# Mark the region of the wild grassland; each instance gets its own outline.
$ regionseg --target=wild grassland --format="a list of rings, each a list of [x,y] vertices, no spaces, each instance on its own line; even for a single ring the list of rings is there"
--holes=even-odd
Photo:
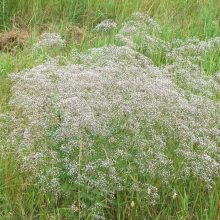
[[[99,129],[99,132],[85,137],[80,137],[78,141],[78,148],[69,155],[76,164],[78,170],[74,184],[70,184],[65,172],[66,167],[63,168],[62,184],[60,196],[56,196],[53,190],[43,191],[46,186],[32,178],[32,171],[35,158],[29,158],[33,163],[25,161],[31,154],[28,150],[24,152],[17,152],[16,147],[19,141],[11,141],[10,130],[5,139],[6,130],[0,129],[0,143],[1,149],[0,168],[0,219],[97,219],[101,216],[112,219],[220,219],[220,181],[218,175],[212,179],[215,168],[212,161],[205,166],[210,168],[210,177],[214,182],[211,189],[207,186],[207,182],[198,175],[193,175],[187,178],[177,178],[169,177],[167,188],[161,172],[169,171],[169,162],[153,155],[148,155],[148,161],[163,160],[161,167],[152,168],[159,177],[140,175],[138,169],[133,158],[118,160],[117,168],[123,177],[123,181],[115,180],[114,170],[108,170],[112,165],[110,159],[116,155],[112,153],[119,148],[126,151],[126,145],[130,152],[144,162],[144,157],[134,151],[132,144],[138,146],[144,136],[150,140],[151,133],[142,132],[144,128],[140,129],[138,135],[126,127],[125,119],[117,111],[119,117],[114,121],[116,130],[111,141],[104,135],[99,135],[105,130],[103,125],[111,114],[115,114],[113,106],[116,102],[118,106],[122,103],[120,99],[106,102],[110,104],[104,113],[99,113],[99,118],[93,128],[90,118],[81,122],[88,125],[91,130]],[[59,104],[58,110],[65,109],[72,111],[69,105],[61,102],[66,96],[66,89],[75,95],[77,86],[71,87],[76,82],[82,82],[89,83],[87,77],[68,79],[73,67],[67,65],[74,64],[73,58],[78,57],[78,63],[89,67],[81,67],[80,73],[107,72],[112,64],[108,62],[116,57],[109,56],[108,47],[102,52],[106,57],[103,61],[95,55],[87,52],[88,48],[100,48],[106,45],[123,45],[115,36],[118,32],[114,30],[107,34],[94,32],[94,27],[106,18],[111,19],[117,23],[119,30],[123,27],[122,23],[130,18],[132,12],[140,11],[153,17],[161,25],[160,39],[169,42],[176,38],[184,40],[195,37],[207,41],[220,36],[220,2],[216,0],[187,1],[179,0],[175,1],[169,0],[106,0],[100,1],[92,0],[82,1],[39,0],[35,1],[21,0],[1,0],[0,5],[0,26],[1,30],[21,29],[26,30],[30,36],[23,49],[16,47],[11,51],[0,52],[0,112],[16,109],[16,106],[9,106],[8,101],[13,93],[10,77],[11,73],[34,67],[47,61],[49,57],[63,56],[59,59],[60,66],[48,66],[48,72],[55,67],[52,77],[61,77],[56,70],[63,71],[66,85],[61,83],[55,84],[55,89],[59,88],[60,97],[55,97]],[[149,45],[144,44],[143,34],[133,36],[138,47],[137,51],[150,58],[158,69],[154,69],[151,64],[142,63],[133,53],[128,58],[122,53],[122,63],[117,64],[119,68],[126,69],[126,60],[132,68],[138,68],[139,79],[144,79],[140,73],[146,74],[150,81],[156,76],[156,80],[160,79],[161,69],[170,64],[162,47],[153,47],[153,54],[149,49]],[[205,91],[202,82],[195,82],[187,75],[185,79],[177,71],[172,85],[177,85],[183,89],[186,85],[190,96],[192,91],[203,96],[208,96],[212,101],[209,105],[206,98],[202,99],[204,104],[197,110],[205,110],[206,106],[212,106],[219,102],[219,92],[209,88]],[[168,125],[156,127],[157,136],[163,133],[169,146],[164,154],[171,159],[176,170],[171,176],[181,171],[184,159],[175,155],[172,150],[181,144],[181,135],[174,130],[167,131],[167,127],[178,128],[178,122],[174,126],[167,115]],[[44,97],[51,88],[47,81],[41,78],[47,87],[43,87],[33,79],[32,84],[17,84],[18,92],[14,94],[13,98],[18,107],[24,108],[29,114],[32,122],[31,113],[38,119],[45,120],[39,116],[34,115],[29,103],[24,104],[19,95],[25,95],[23,88],[30,89],[29,98],[35,101],[35,109],[39,108],[35,94]],[[216,72],[220,70],[220,48],[212,48],[195,64],[204,70],[208,79],[215,79]],[[92,167],[98,166],[98,170],[110,184],[104,187],[105,191],[99,190],[99,185],[94,186],[93,190],[85,184],[79,184],[80,173],[85,171],[88,164]],[[41,139],[36,138],[35,148],[40,142],[46,149],[50,146],[61,157],[65,157],[65,153],[61,152],[58,148],[68,143],[62,139],[54,144],[53,136],[57,128],[57,124],[50,124],[49,135],[44,132],[44,126],[34,127],[31,131],[42,132]],[[34,46],[42,32],[58,32],[67,43],[64,47],[45,48],[41,50],[33,50]],[[161,102],[172,103],[172,98],[169,98],[176,90],[159,81],[153,94],[164,87],[166,92],[157,98],[161,101],[155,105],[160,110],[155,112],[149,108],[149,115],[156,117],[156,113],[161,112],[161,116],[168,111],[165,107],[161,110]],[[207,124],[212,122],[208,107],[207,112],[203,111],[195,125],[206,128]],[[145,190],[131,190],[131,183],[148,183]],[[18,74],[21,82],[26,77],[31,81],[34,74],[30,70],[30,75],[26,72]],[[150,197],[146,199],[143,195],[149,189],[153,196],[159,196],[153,205]],[[60,125],[67,130],[78,132],[67,126],[76,122],[72,119]],[[84,33],[80,37],[80,41],[76,41],[75,25]],[[143,119],[143,115],[135,112],[141,107],[137,105],[135,109],[128,109],[135,116]],[[95,91],[97,87],[101,92],[106,93],[98,83],[90,87],[90,91]],[[121,76],[124,81],[130,77],[134,81],[132,71]],[[133,87],[127,82],[131,90],[126,93],[134,103],[135,98],[131,94]],[[51,166],[51,157],[49,161],[43,160],[42,171],[47,163]],[[94,97],[86,97],[92,107],[94,102]],[[187,118],[187,111],[175,115]],[[149,187],[150,183],[159,189],[158,193]],[[118,184],[123,189],[118,191],[111,184]],[[119,79],[107,78],[109,82],[117,83]],[[115,94],[121,95],[121,90],[115,87]],[[99,205],[96,211],[90,207],[97,203]],[[215,121],[214,127],[219,130],[219,121]],[[100,65],[92,63],[94,55]],[[150,75],[142,69],[144,64],[149,71]],[[183,93],[181,91],[181,98],[173,96],[181,103]],[[205,151],[210,155],[213,151],[205,147]],[[193,125],[190,134],[197,134]],[[89,207],[87,211],[83,212],[83,204]],[[10,125],[13,131],[19,123],[14,126],[14,122]],[[39,87],[39,91],[33,90],[32,85]],[[168,75],[172,69],[162,70]],[[47,112],[44,117],[55,117]],[[153,144],[160,146],[160,141],[156,140]],[[117,75],[119,71],[113,68],[112,72]],[[208,118],[204,125],[201,117]],[[143,107],[154,101],[146,103],[143,99]],[[89,115],[88,109],[84,108],[83,112]],[[170,106],[169,110],[181,110]],[[87,175],[83,181],[91,181]],[[158,155],[164,150],[157,148]],[[68,138],[69,132],[61,134]],[[102,161],[99,166],[93,161]],[[101,100],[101,96],[97,93],[96,98]],[[193,79],[195,71],[190,70]],[[197,152],[197,144],[192,147]],[[30,170],[21,169],[22,165]],[[172,63],[177,57],[171,57]],[[134,62],[141,62],[141,67]],[[105,108],[99,103],[98,108]],[[219,117],[218,108],[215,116]],[[84,152],[89,145],[88,153]],[[106,86],[104,78],[100,78]],[[39,153],[36,148],[32,152]],[[108,67],[103,67],[102,61]],[[219,141],[214,143],[219,147]],[[190,50],[193,58],[194,51]],[[206,141],[206,134],[202,134]],[[178,67],[183,65],[177,62]],[[165,98],[168,91],[168,100]],[[63,118],[59,111],[58,116]],[[122,109],[129,106],[118,107]],[[98,178],[94,172],[93,177]],[[78,90],[83,89],[83,84]],[[48,88],[45,93],[43,88]],[[95,143],[90,143],[91,138]],[[76,67],[75,72],[80,71]],[[91,77],[91,83],[95,79]],[[196,88],[197,84],[202,88]],[[147,91],[146,86],[142,89]],[[187,144],[192,143],[187,140]]]

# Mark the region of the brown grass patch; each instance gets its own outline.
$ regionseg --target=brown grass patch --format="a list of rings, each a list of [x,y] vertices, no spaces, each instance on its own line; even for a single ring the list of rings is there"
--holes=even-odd
[[[13,51],[13,49],[18,48],[16,47],[22,48],[29,37],[29,34],[25,31],[12,31],[8,32],[4,32],[0,33],[0,51]]]
[[[69,43],[73,41],[77,44],[80,45],[82,43],[84,35],[84,29],[82,28],[80,28],[76,26],[69,26],[67,29],[67,34],[66,39],[67,43]]]

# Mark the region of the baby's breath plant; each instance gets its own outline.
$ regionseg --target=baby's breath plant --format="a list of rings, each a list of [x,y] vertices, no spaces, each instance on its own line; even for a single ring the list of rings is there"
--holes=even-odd
[[[40,37],[39,41],[35,44],[34,49],[37,50],[47,47],[58,47],[56,46],[63,47],[65,44],[65,39],[64,41],[58,33],[43,33]]]
[[[108,32],[117,28],[117,24],[113,21],[111,19],[107,19],[103,21],[102,22],[95,26],[94,31],[97,32]]]
[[[201,41],[197,39],[189,39],[184,42],[177,39],[171,42],[167,42],[160,37],[160,27],[152,18],[140,13],[134,13],[130,20],[124,23],[115,37],[119,44],[90,49],[84,52],[78,52],[74,50],[70,63],[66,65],[59,65],[59,59],[52,59],[41,65],[11,75],[12,87],[12,96],[10,100],[10,111],[0,116],[0,125],[5,132],[3,136],[5,141],[3,146],[5,151],[16,151],[21,171],[29,176],[30,180],[39,185],[43,191],[53,193],[58,197],[72,197],[72,202],[69,207],[82,217],[89,215],[96,219],[105,219],[105,210],[109,207],[113,206],[119,194],[127,191],[139,194],[141,201],[152,206],[156,205],[160,199],[160,193],[163,188],[168,188],[173,196],[177,196],[171,184],[175,181],[183,183],[192,178],[205,184],[207,190],[211,189],[215,179],[219,177],[220,171],[220,153],[219,149],[220,139],[219,72],[211,76],[207,76],[200,64],[203,56],[208,52],[220,47],[219,38],[214,38],[207,41]],[[162,49],[167,62],[163,66],[157,67],[151,58],[158,48]],[[146,49],[144,55],[139,49],[144,45]],[[95,203],[92,198],[98,198]],[[59,37],[59,42],[63,42]]]

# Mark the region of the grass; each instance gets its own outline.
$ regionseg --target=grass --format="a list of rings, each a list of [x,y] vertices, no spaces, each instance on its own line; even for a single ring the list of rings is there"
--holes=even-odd
[[[93,26],[105,18],[111,18],[121,24],[134,11],[142,11],[148,13],[156,18],[163,28],[162,33],[164,39],[169,40],[175,37],[181,38],[198,37],[201,39],[208,39],[215,36],[220,36],[220,1],[216,0],[192,0],[190,1],[180,0],[75,0],[0,0],[0,29],[9,31],[13,28],[27,30],[32,36],[25,46],[23,50],[16,48],[14,53],[4,52],[0,52],[0,113],[7,109],[7,102],[10,95],[10,85],[8,77],[11,72],[16,72],[33,66],[47,59],[47,53],[43,51],[41,52],[34,52],[30,49],[39,34],[43,30],[58,31],[66,38],[70,30],[66,27],[78,26],[85,29],[83,39],[80,45],[71,40],[65,50],[56,50],[48,52],[50,56],[62,55],[68,57],[73,47],[82,50],[93,47],[99,47],[107,43],[113,43],[113,38],[104,36],[95,37],[91,30]],[[105,210],[110,219],[200,219],[211,220],[220,219],[220,181],[216,179],[216,186],[208,193],[203,184],[199,183],[192,179],[192,181],[184,184],[177,181],[172,184],[178,193],[175,199],[168,198],[168,189],[163,189],[160,203],[154,207],[148,207],[147,211],[141,202],[139,194],[135,195],[131,192],[117,195],[117,204],[112,208]],[[29,184],[28,176],[24,176],[20,173],[19,168],[14,159],[17,156],[12,152],[8,152],[0,156],[0,219],[77,219],[66,205],[71,199],[57,201],[56,198],[49,194],[42,193],[37,186]],[[208,54],[202,65],[210,75],[220,69],[220,65],[219,52]],[[157,65],[161,65],[162,60],[160,56],[152,58]],[[133,200],[134,208],[130,205]]]

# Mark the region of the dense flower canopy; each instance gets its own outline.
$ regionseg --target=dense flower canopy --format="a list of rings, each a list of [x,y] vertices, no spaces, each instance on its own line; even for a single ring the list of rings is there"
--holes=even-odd
[[[65,182],[75,187],[79,185],[91,189],[91,194],[98,191],[101,196],[109,196],[110,201],[114,200],[115,191],[121,191],[127,189],[143,192],[147,201],[153,204],[158,200],[159,190],[156,183],[160,181],[162,185],[172,187],[172,180],[185,180],[189,177],[193,177],[205,182],[208,187],[212,186],[214,178],[219,177],[220,165],[220,152],[219,145],[220,141],[219,74],[208,76],[199,64],[204,55],[220,45],[220,38],[214,38],[208,41],[201,41],[197,39],[189,39],[185,41],[176,39],[171,42],[166,42],[160,38],[160,27],[153,19],[138,12],[118,30],[116,38],[122,45],[113,45],[90,49],[85,52],[74,51],[71,62],[66,65],[59,65],[59,58],[51,59],[46,63],[24,71],[11,75],[12,85],[11,111],[1,116],[1,124],[8,133],[4,146],[16,150],[20,161],[22,171],[30,173],[30,178],[39,183],[44,190],[51,190],[58,195],[66,193],[61,185]],[[157,67],[150,58],[150,54],[154,53],[158,48],[164,51],[167,62],[164,66]],[[139,52],[141,46],[146,48],[145,56]]]

